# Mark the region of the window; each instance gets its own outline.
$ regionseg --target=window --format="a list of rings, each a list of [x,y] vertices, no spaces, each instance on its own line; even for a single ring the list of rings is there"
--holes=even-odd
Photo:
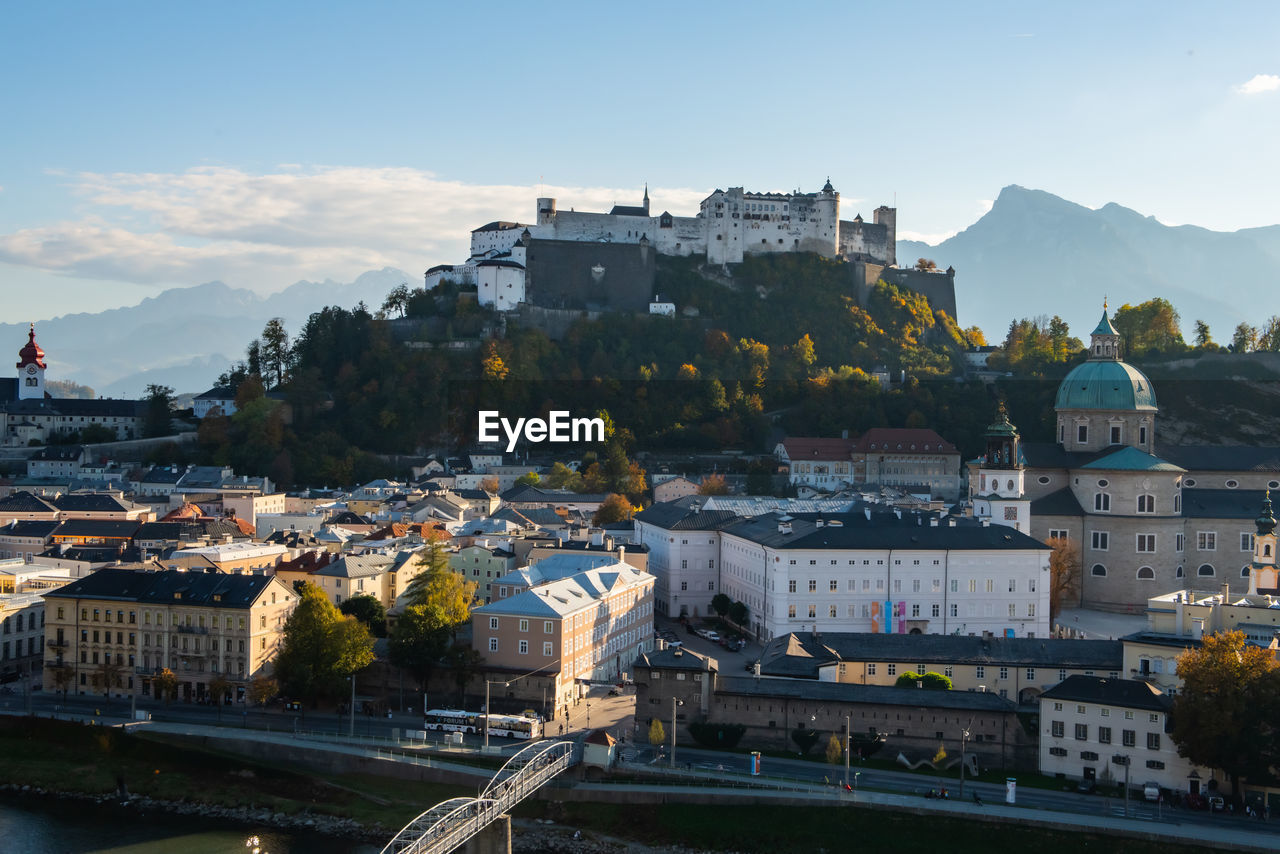
[[[1124,720],[1134,720],[1134,714],[1132,710],[1128,710],[1124,712]]]
[[[1068,539],[1068,532],[1064,529],[1050,529],[1048,533],[1048,539]]]
[[[887,664],[887,675],[892,676],[897,676],[897,664]]]
[[[1156,534],[1137,534],[1137,545],[1136,550],[1140,553],[1152,553],[1156,552]]]
[[[682,581],[681,584],[681,591],[687,591],[688,589],[688,582],[686,581]]]
[[[1139,426],[1139,444],[1144,446],[1147,442],[1147,426]]]
[[[1095,494],[1095,498],[1094,503],[1096,512],[1110,512],[1111,498],[1109,494],[1101,492]]]
[[[1122,429],[1120,425],[1110,425],[1110,444],[1115,445],[1121,444]]]
[[[1063,738],[1065,734],[1065,724],[1061,721],[1051,721],[1051,733],[1054,738]]]
[[[490,652],[498,652],[498,638],[492,636],[489,640],[489,648],[488,646]]]
[[[1216,550],[1216,532],[1197,532],[1197,549],[1201,551],[1212,551]]]
[[[931,607],[931,615],[934,619],[940,617],[940,605],[935,603]]]
[[[709,581],[708,584],[708,591],[714,591],[715,589],[715,582],[713,581]]]
[[[829,592],[833,593],[838,592],[838,581],[832,578],[829,582]]]
[[[788,580],[788,592],[793,594],[797,592],[797,584],[796,580]]]
[[[1010,577],[1008,584],[1008,592],[1012,593],[1016,592],[1017,586],[1016,579]]]
[[[1183,552],[1185,544],[1185,536],[1182,532],[1175,535],[1175,552]]]
[[[1083,424],[1077,426],[1077,443],[1082,444],[1086,444],[1088,441],[1088,426]]]
[[[1242,532],[1240,535],[1240,551],[1252,552],[1254,548],[1254,533]]]
[[[1011,619],[1016,617],[1016,603],[1010,602],[1008,605],[1008,615]]]
[[[1099,755],[1093,751],[1082,751],[1080,755],[1081,759],[1085,761],[1096,761],[1099,759]]]
[[[553,646],[552,642],[543,642],[543,655],[550,658],[553,654]]]
[[[921,584],[920,579],[913,579],[912,584],[912,592],[919,593],[921,589]]]
[[[528,640],[519,640],[519,653],[522,655],[528,654]]]
[[[1150,713],[1149,716],[1149,722],[1154,723],[1160,723],[1160,717],[1158,713]],[[1156,672],[1159,672],[1158,668]]]
[[[1161,742],[1161,737],[1159,733],[1147,733],[1147,748],[1151,750],[1160,750]]]
[[[1091,569],[1091,575],[1097,577],[1105,577],[1107,573],[1106,567],[1100,564],[1094,564]]]
[[[816,579],[810,579],[808,582],[808,592],[812,593],[816,592]]]
[[[1154,572],[1152,567],[1145,566],[1139,568],[1137,572],[1137,579],[1142,580],[1154,580]]]
[[[1075,739],[1083,741],[1088,739],[1088,728],[1087,724],[1078,724],[1075,725]]]
[[[958,617],[958,604],[954,603],[950,603],[950,617]]]
[[[1101,707],[1099,711],[1101,716],[1105,717],[1109,716],[1109,709],[1106,707]],[[1109,678],[1117,678],[1113,676]]]
[[[524,632],[528,632],[529,628],[529,619],[519,619],[519,631],[523,633]]]
[[[1109,533],[1105,531],[1091,531],[1091,546],[1094,551],[1105,551],[1109,550]]]
[[[1102,744],[1111,744],[1111,728],[1100,726],[1098,729],[1098,741]]]
[[[1136,746],[1136,732],[1133,730],[1126,730],[1128,729],[1122,731],[1122,743],[1124,747],[1129,747],[1131,748]]]
[[[499,618],[491,616],[489,620],[489,628],[492,630],[497,630],[499,627]]]
[[[953,674],[954,668],[951,664],[944,667],[944,675],[949,678],[953,677],[954,673]]]
[[[829,617],[833,619],[837,617],[837,605],[829,605]]]
[[[1198,568],[1197,573],[1198,575],[1203,577],[1208,576],[1210,577],[1215,575],[1215,570],[1213,566],[1208,564],[1203,564]]]
[[[1064,757],[1068,755],[1068,751],[1064,748],[1060,747],[1051,747],[1049,750],[1050,755],[1058,757]]]
[[[975,674],[976,678],[981,679],[985,678],[985,666],[980,665],[975,667]]]
[[[867,664],[867,674],[871,676],[875,676],[877,672],[877,664],[873,662]]]
[[[816,604],[809,604],[808,609],[808,618],[816,618]]]
[[[1009,669],[1006,665],[999,668],[999,679],[1003,680],[1007,680],[1009,677]]]

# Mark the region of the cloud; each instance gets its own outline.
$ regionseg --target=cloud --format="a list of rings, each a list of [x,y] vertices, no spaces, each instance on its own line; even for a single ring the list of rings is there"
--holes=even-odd
[[[640,190],[596,187],[542,187],[469,184],[441,179],[429,172],[407,168],[306,167],[284,164],[260,175],[229,167],[198,167],[179,173],[82,173],[62,176],[83,202],[84,217],[0,234],[0,261],[73,276],[163,286],[218,280],[263,291],[276,290],[301,278],[351,278],[363,272],[389,266],[413,271],[466,258],[470,230],[494,219],[532,221],[536,195],[556,196],[559,206],[605,211],[616,202],[638,204]],[[653,209],[691,215],[706,194],[704,190],[651,188]]]
[[[957,234],[957,230],[951,230],[943,232],[937,232],[927,233],[900,229],[896,233],[897,240],[902,241],[907,240],[920,242],[935,246]]]
[[[1236,92],[1245,95],[1255,95],[1280,89],[1280,76],[1272,74],[1258,74],[1241,85],[1236,87]]]

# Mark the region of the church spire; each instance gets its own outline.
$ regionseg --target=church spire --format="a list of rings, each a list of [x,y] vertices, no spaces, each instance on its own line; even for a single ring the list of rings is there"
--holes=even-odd
[[[646,216],[650,211],[650,201],[648,191],[647,182],[646,180],[645,185],[643,200],[643,206]]]
[[[1091,334],[1090,360],[1107,360],[1118,361],[1120,357],[1120,335],[1110,320],[1108,312],[1108,303],[1104,297],[1104,309],[1100,321]]]

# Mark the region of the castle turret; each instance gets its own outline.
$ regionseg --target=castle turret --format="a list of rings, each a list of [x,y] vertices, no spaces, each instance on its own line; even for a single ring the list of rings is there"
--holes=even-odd
[[[642,205],[646,216],[650,214],[650,201],[646,181],[645,186]]]
[[[556,213],[556,199],[551,197],[539,197],[536,204],[537,210],[537,217],[536,221],[539,226],[546,226],[553,225]]]
[[[28,342],[19,352],[19,360],[16,365],[18,374],[18,399],[43,399],[45,395],[45,376],[46,364],[44,360],[44,352],[35,341],[34,324],[30,325]]]
[[[887,265],[896,267],[896,209],[882,205],[875,209],[873,216],[874,223],[885,226],[886,232],[885,250]]]

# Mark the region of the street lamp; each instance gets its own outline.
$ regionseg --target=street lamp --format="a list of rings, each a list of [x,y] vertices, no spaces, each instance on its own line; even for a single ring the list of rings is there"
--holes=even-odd
[[[850,768],[851,740],[851,715],[846,715],[845,763],[845,769],[844,782],[847,790],[849,786]]]
[[[962,800],[964,797],[965,765],[965,751],[967,740],[970,734],[967,728],[962,729],[960,764],[960,779],[959,796]]]
[[[585,704],[586,712],[586,729],[590,732],[590,712],[591,704],[590,699],[587,699]]]
[[[670,764],[672,769],[675,769],[676,757],[676,724],[677,706],[683,706],[684,702],[672,696],[671,739],[671,751]]]
[[[1124,786],[1125,806],[1125,814],[1126,820],[1129,816],[1129,778],[1130,756],[1117,754],[1112,757],[1112,763],[1116,765],[1122,765],[1125,769],[1125,782]]]
[[[351,688],[349,731],[349,737],[354,738],[355,707],[355,689],[354,672],[349,677]],[[220,705],[219,712],[220,714]]]

